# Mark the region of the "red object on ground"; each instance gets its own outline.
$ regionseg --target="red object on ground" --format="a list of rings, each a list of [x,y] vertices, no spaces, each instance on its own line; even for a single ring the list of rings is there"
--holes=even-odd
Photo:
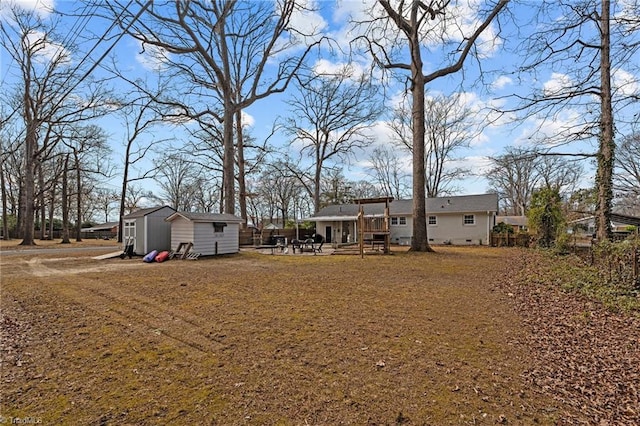
[[[169,256],[169,252],[167,251],[162,251],[156,255],[155,260],[157,262],[162,262],[168,259]]]

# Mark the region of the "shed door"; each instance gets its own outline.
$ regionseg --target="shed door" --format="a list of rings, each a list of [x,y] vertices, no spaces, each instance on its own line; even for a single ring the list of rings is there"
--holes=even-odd
[[[334,242],[332,240],[332,227],[330,226],[326,226],[325,229],[325,241],[328,243]]]
[[[123,232],[123,236],[124,244],[127,245],[127,243],[131,244],[131,243],[135,244],[136,232],[136,221],[125,221],[124,224]],[[134,249],[135,251],[135,246]]]

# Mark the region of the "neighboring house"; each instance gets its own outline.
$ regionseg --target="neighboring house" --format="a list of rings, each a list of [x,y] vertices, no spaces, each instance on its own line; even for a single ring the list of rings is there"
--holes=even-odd
[[[568,222],[567,231],[572,234],[575,231],[577,235],[590,236],[594,235],[596,231],[595,216],[589,216]],[[613,232],[626,233],[629,226],[635,226],[640,230],[640,217],[629,216],[616,213],[611,213],[611,224]]]
[[[97,225],[87,228],[81,228],[82,238],[92,238],[97,239],[112,238],[117,237],[119,222],[109,222]]]
[[[149,208],[141,209],[127,215],[123,216],[123,240],[125,244],[132,239],[133,243],[133,252],[138,255],[143,255],[153,250],[170,250],[171,246],[171,225],[164,220],[176,211],[170,206],[160,206]]]
[[[496,224],[504,223],[512,226],[515,230],[522,231],[526,231],[528,224],[528,220],[526,216],[496,216]]]
[[[498,194],[484,194],[478,195],[456,196],[426,199],[427,212],[428,239],[431,244],[488,245],[491,230],[496,223],[496,216],[498,208]],[[316,223],[316,233],[323,236],[328,243],[345,243],[356,242],[358,238],[357,219],[359,206],[355,204],[326,206],[308,220]],[[409,245],[413,234],[412,212],[413,208],[412,200],[396,200],[389,204],[390,238],[391,244]],[[373,220],[384,216],[384,203],[363,204],[365,219]]]
[[[242,218],[229,214],[197,213],[175,212],[165,219],[171,228],[171,248],[176,251],[180,245],[189,245],[190,252],[197,253],[204,256],[211,255],[239,253],[239,236],[240,226],[243,222]]]

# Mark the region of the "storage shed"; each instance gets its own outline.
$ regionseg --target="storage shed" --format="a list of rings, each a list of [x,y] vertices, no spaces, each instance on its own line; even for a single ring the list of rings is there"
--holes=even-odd
[[[239,236],[240,224],[244,221],[240,218],[231,214],[199,213],[176,212],[166,218],[166,222],[171,224],[171,249],[178,252],[181,245],[188,245],[191,252],[205,256],[210,255],[239,253]]]
[[[133,252],[137,255],[144,255],[153,250],[161,251],[170,249],[171,239],[171,225],[164,220],[176,211],[170,206],[160,206],[149,208],[141,209],[127,215],[123,216],[123,237],[124,245],[133,240]]]

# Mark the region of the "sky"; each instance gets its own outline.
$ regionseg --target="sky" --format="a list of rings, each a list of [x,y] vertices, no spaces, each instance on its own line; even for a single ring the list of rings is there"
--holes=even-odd
[[[524,60],[515,54],[524,36],[535,29],[535,22],[531,20],[531,12],[526,5],[512,4],[509,16],[517,21],[501,20],[501,33],[495,23],[479,38],[478,49],[481,63],[470,59],[461,73],[429,83],[426,88],[428,96],[460,94],[466,107],[478,113],[477,125],[483,130],[469,142],[469,148],[455,153],[458,158],[455,165],[470,169],[472,173],[455,185],[460,188],[456,195],[485,193],[490,189],[483,175],[489,168],[489,157],[500,155],[507,146],[530,147],[540,143],[541,135],[560,133],[562,128],[580,122],[585,112],[577,108],[560,111],[551,121],[536,115],[514,123],[515,114],[487,115],[487,108],[509,109],[517,106],[512,95],[529,93],[532,87],[551,93],[568,84],[572,78],[561,65],[539,67],[534,75],[517,75],[514,70]],[[364,17],[374,3],[370,0],[306,0],[309,6],[318,7],[318,12],[295,15],[294,22],[301,28],[318,29],[335,40],[334,45],[346,50],[357,31],[350,24],[350,20]],[[138,42],[125,36],[114,46],[113,53],[117,58],[119,68],[126,71],[129,77],[152,78],[163,65],[157,51],[147,48],[143,50]],[[267,138],[279,116],[289,111],[285,102],[291,92],[258,101],[245,111],[244,119],[251,135],[259,140]],[[372,129],[376,142],[365,150],[357,152],[351,162],[343,164],[345,177],[352,180],[370,180],[367,174],[368,159],[375,146],[389,146],[391,134],[386,122],[389,117],[381,117]],[[355,74],[369,70],[371,59],[366,54],[348,58],[334,54],[338,49],[323,49],[321,56],[312,59],[317,70],[330,71],[349,61]],[[49,19],[52,7],[70,11],[79,7],[77,2],[54,0],[19,0],[20,4],[27,8],[36,8],[44,19]],[[640,93],[637,75],[632,74],[639,58],[635,57],[628,67],[620,66],[614,70],[614,83],[630,92]],[[458,23],[461,29],[476,28],[478,21],[475,11],[487,2],[481,0],[460,1],[455,15],[463,17]],[[122,125],[114,116],[100,122],[108,131],[116,162],[122,158],[124,136],[121,131]],[[426,40],[423,49],[425,74],[438,68],[447,58],[435,42]],[[97,18],[81,22],[88,47],[107,28],[108,22]],[[391,110],[401,97],[404,85],[397,79],[389,80],[387,110]],[[2,51],[0,68],[3,85],[10,82],[10,62]],[[586,162],[582,187],[593,185],[593,167]],[[566,150],[593,152],[594,148],[591,144],[581,143],[562,148]],[[285,150],[288,145],[285,136],[279,134],[270,140]],[[104,44],[97,47],[89,59],[96,60],[108,46]],[[460,41],[460,34],[451,29],[445,36],[452,42]],[[403,157],[407,173],[411,173],[409,153],[398,151]],[[12,0],[0,0],[0,16],[6,16],[3,10]],[[63,24],[72,28],[80,23],[74,19],[66,19]],[[144,186],[158,193],[157,184],[147,180]],[[177,129],[169,124],[163,131],[163,137]],[[121,184],[115,179],[107,183],[116,190]],[[617,10],[624,10],[624,0],[617,4]],[[292,146],[288,148],[295,157],[296,146]],[[185,139],[184,134],[176,133],[177,139]],[[127,87],[122,85],[121,90],[126,93]]]

